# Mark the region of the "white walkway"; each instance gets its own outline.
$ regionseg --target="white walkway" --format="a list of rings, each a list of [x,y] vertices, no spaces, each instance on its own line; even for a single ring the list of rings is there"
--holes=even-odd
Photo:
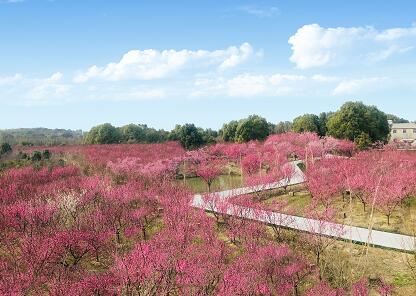
[[[205,210],[263,222],[269,224],[275,225],[321,235],[362,243],[368,243],[371,245],[407,251],[413,251],[415,248],[415,237],[404,235],[374,230],[370,231],[366,228],[357,227],[317,220],[307,218],[268,211],[255,209],[232,204],[228,202],[228,198],[244,194],[252,193],[264,190],[275,189],[287,185],[293,185],[303,183],[305,177],[303,173],[296,164],[299,162],[291,162],[295,169],[295,175],[289,180],[282,180],[278,182],[257,186],[240,188],[207,194],[203,195],[195,193],[192,205]]]

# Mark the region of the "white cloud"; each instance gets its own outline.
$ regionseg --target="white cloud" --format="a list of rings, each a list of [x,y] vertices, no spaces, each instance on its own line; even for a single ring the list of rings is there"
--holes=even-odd
[[[60,81],[62,79],[63,75],[61,72],[58,72],[54,73],[49,77],[44,80],[47,83],[52,83]]]
[[[238,7],[238,10],[260,18],[271,17],[276,15],[280,13],[278,8],[274,6],[270,7],[260,7],[252,5],[244,5],[246,6],[242,6]]]
[[[311,79],[315,81],[324,83],[331,82],[335,82],[340,80],[340,78],[336,76],[329,76],[320,74],[316,74],[312,76]]]
[[[298,75],[284,74],[262,75],[243,74],[235,77],[227,81],[228,95],[232,97],[238,96],[241,97],[248,97],[260,95],[271,96],[276,96],[289,93],[295,90],[295,84],[298,82],[306,79],[306,77]]]
[[[395,28],[379,31],[372,27],[350,27],[324,28],[317,24],[308,24],[298,29],[296,33],[288,39],[288,43],[291,44],[292,52],[290,59],[298,68],[303,69],[318,67],[331,64],[337,64],[350,63],[355,60],[372,62],[386,59],[394,54],[399,54],[410,50],[416,38],[416,26],[405,28]]]
[[[119,100],[140,100],[157,99],[161,99],[166,97],[166,93],[164,90],[160,89],[141,89],[137,90],[133,90],[120,98],[116,99]]]
[[[4,103],[16,105],[53,104],[63,100],[67,100],[69,93],[70,95],[71,85],[67,84],[62,81],[63,73],[57,72],[46,78],[33,78],[24,76],[21,74],[17,74],[7,77],[0,77],[0,100],[2,97]]]
[[[269,80],[272,85],[280,85],[283,83],[288,82],[292,82],[301,81],[306,79],[306,77],[302,75],[284,74],[275,74],[271,76],[270,75]]]
[[[396,45],[392,45],[387,48],[379,51],[369,53],[368,55],[368,59],[373,62],[384,60],[395,54],[398,54],[405,53],[415,48],[412,46],[405,47],[401,47]]]
[[[49,77],[44,79],[36,79],[30,82],[34,85],[30,88],[26,95],[26,98],[31,101],[46,102],[52,101],[61,98],[65,97],[69,92],[72,86],[60,82],[63,76],[62,72],[56,72]]]
[[[360,92],[367,92],[373,90],[381,85],[379,83],[388,79],[384,77],[369,77],[371,78],[353,79],[349,79],[341,81],[335,88],[332,93],[334,95],[347,95],[354,94]]]
[[[375,36],[375,40],[380,41],[389,41],[396,40],[401,38],[410,37],[415,37],[416,35],[416,27],[414,24],[412,27],[406,28],[393,28],[385,30],[381,32]]]
[[[80,73],[74,77],[74,82],[82,83],[94,78],[100,78],[106,80],[115,81],[135,79],[136,80],[147,80],[164,78],[177,71],[186,67],[195,68],[214,66],[219,70],[224,70],[238,66],[250,58],[253,54],[253,49],[249,43],[244,43],[239,47],[232,46],[226,49],[213,51],[201,50],[191,51],[193,50],[167,50],[159,51],[154,49],[140,50],[132,50],[123,55],[119,62],[113,62],[101,67],[95,65],[91,67],[86,71]]]
[[[230,78],[222,77],[200,78],[195,80],[193,89],[190,93],[191,97],[217,96],[238,97],[272,96],[277,96],[290,93],[295,93],[297,90],[302,88],[302,86],[296,84],[307,79],[307,77],[299,75],[285,74],[279,74],[265,75],[244,73]]]
[[[0,77],[0,86],[16,84],[14,83],[21,81],[23,79],[23,75],[19,73],[16,74],[12,76]]]
[[[240,64],[241,64],[247,60],[251,57],[253,53],[253,49],[249,43],[243,43],[239,48],[233,47],[229,47],[227,55],[229,56],[220,64],[219,68],[220,70],[224,70],[235,67]]]
[[[190,97],[198,98],[225,97],[255,98],[276,97],[288,96],[293,97],[308,95],[313,95],[326,96],[330,95],[334,96],[358,94],[366,94],[370,92],[379,91],[386,88],[397,87],[398,81],[393,78],[383,77],[362,77],[358,78],[350,77],[329,76],[318,74],[308,76],[302,75],[278,73],[274,74],[259,74],[245,73],[228,78],[224,77],[210,77],[200,78],[194,81],[193,88],[188,92]]]
[[[266,89],[268,82],[266,77],[262,75],[258,75],[242,74],[231,79],[227,82],[228,90],[228,94],[231,96],[235,96],[248,97],[258,95],[264,92]]]

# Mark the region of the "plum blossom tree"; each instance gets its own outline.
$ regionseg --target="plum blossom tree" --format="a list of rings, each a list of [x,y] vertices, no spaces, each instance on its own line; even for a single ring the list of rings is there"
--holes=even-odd
[[[237,258],[226,271],[219,287],[219,295],[269,295],[298,295],[297,287],[300,283],[298,279],[297,275],[309,268],[308,264],[292,252],[288,246],[284,245],[279,246],[271,245],[251,247],[244,255]]]
[[[208,188],[208,192],[211,192],[211,186],[213,182],[217,177],[221,175],[222,171],[223,171],[224,163],[221,159],[215,158],[210,158],[202,161],[197,165],[196,172],[197,176],[198,176],[206,182]]]
[[[331,206],[337,193],[340,191],[339,185],[341,181],[339,174],[334,174],[332,167],[336,160],[332,159],[323,159],[311,167],[310,165],[306,171],[306,183],[309,190],[312,196],[313,202],[322,204],[327,209]]]

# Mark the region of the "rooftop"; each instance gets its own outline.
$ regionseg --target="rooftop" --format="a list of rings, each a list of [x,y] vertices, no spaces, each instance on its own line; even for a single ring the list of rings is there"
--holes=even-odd
[[[416,129],[416,123],[393,123],[391,126],[392,129]]]

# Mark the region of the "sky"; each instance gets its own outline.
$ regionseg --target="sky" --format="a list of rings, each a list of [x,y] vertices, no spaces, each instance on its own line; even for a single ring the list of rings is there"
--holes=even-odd
[[[219,129],[224,122],[257,114],[274,123],[292,119],[300,114],[337,110],[345,101],[358,100],[410,120],[416,120],[416,1],[351,0],[347,1],[313,0],[260,1],[202,0],[177,1],[141,0],[0,0],[0,128],[37,127],[81,129],[86,130],[100,123],[109,122],[117,126],[130,123],[145,123],[152,127],[170,130],[177,124],[192,123],[205,128]]]

